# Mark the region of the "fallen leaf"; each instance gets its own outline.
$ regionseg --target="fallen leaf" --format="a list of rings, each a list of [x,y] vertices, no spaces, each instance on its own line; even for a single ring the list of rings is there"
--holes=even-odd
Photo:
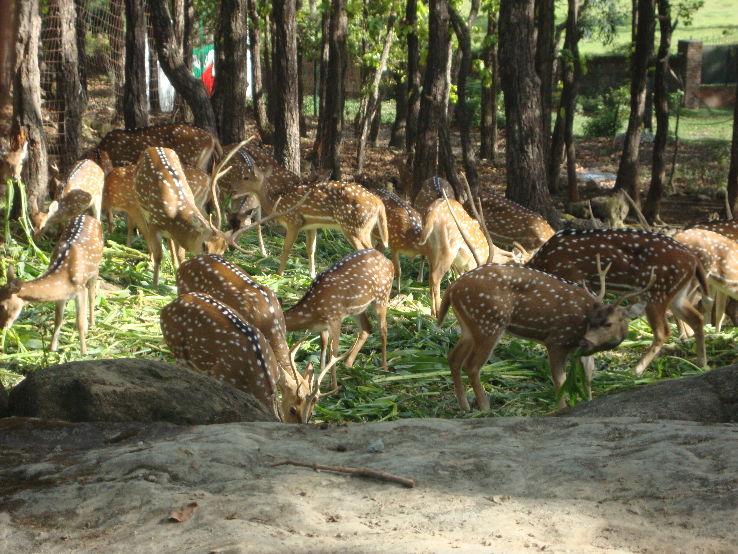
[[[178,523],[187,521],[191,517],[198,505],[196,502],[191,502],[185,506],[182,510],[175,510],[170,513],[169,517],[169,521]]]

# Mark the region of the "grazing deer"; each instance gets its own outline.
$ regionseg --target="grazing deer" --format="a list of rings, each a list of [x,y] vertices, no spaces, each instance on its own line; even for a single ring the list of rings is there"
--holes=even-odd
[[[483,192],[480,196],[483,215],[492,239],[505,246],[510,246],[514,243],[518,243],[528,250],[534,250],[538,248],[554,235],[555,231],[541,215],[501,196],[490,192]]]
[[[206,130],[182,123],[173,123],[141,128],[133,130],[112,130],[102,139],[97,148],[108,153],[114,166],[119,166],[137,163],[141,154],[149,147],[164,147],[175,151],[183,164],[206,170],[210,159],[214,152],[218,155],[222,155],[222,149],[218,140],[213,134]]]
[[[138,163],[134,180],[134,188],[137,202],[146,223],[143,233],[154,260],[153,284],[158,284],[159,270],[162,256],[161,237],[168,236],[182,249],[196,254],[205,253],[223,254],[228,245],[228,237],[219,230],[220,220],[215,226],[206,220],[196,205],[195,200],[186,180],[185,175],[176,153],[170,149],[159,147],[150,147],[145,150]]]
[[[280,368],[280,375],[278,383],[283,399],[282,407],[285,420],[289,422],[302,422],[299,418],[303,412],[304,403],[310,394],[310,383],[297,370],[286,341],[286,325],[280,303],[272,290],[258,283],[236,265],[217,255],[211,254],[203,254],[184,262],[177,271],[176,280],[179,295],[190,292],[204,292],[235,310],[240,317],[261,331],[271,347]]]
[[[728,298],[738,299],[738,242],[721,234],[702,228],[692,228],[676,234],[673,238],[687,247],[700,261],[707,275],[707,283],[709,287],[708,296],[714,298],[715,308],[715,318],[713,322],[718,332],[720,332]],[[705,317],[709,320],[712,312],[712,302],[703,300]]]
[[[386,314],[394,273],[393,265],[384,255],[374,249],[367,249],[354,252],[346,256],[327,270],[318,275],[300,300],[291,308],[284,313],[287,331],[293,331],[307,329],[321,332],[322,345],[321,360],[325,360],[329,345],[334,358],[338,352],[341,323],[348,316],[355,316],[361,326],[361,330],[346,358],[346,366],[351,367],[358,353],[372,330],[366,312],[370,305],[374,305],[379,320],[382,349],[382,368],[387,371],[387,331]],[[335,368],[332,373],[332,389],[338,385]]]
[[[57,350],[65,305],[71,297],[75,299],[77,324],[82,354],[87,355],[86,338],[87,324],[86,313],[89,309],[89,325],[94,326],[94,304],[98,271],[102,257],[103,243],[102,226],[98,220],[87,215],[79,215],[72,220],[64,230],[59,242],[52,255],[48,270],[41,276],[25,283],[15,277],[13,266],[8,266],[8,283],[0,289],[0,327],[9,328],[19,315],[23,307],[30,302],[56,302],[54,327],[50,347],[52,352]]]
[[[613,264],[608,276],[608,289],[613,291],[641,289],[653,271],[656,280],[652,288],[644,292],[647,319],[653,331],[653,342],[634,368],[636,375],[641,375],[658,353],[670,335],[670,330],[667,323],[666,310],[670,307],[675,316],[687,323],[695,331],[698,365],[703,366],[707,364],[704,337],[704,322],[702,314],[689,303],[690,284],[695,277],[706,296],[707,292],[705,273],[698,259],[685,246],[662,234],[628,229],[579,231],[567,230],[558,232],[544,244],[527,264],[529,268],[537,269],[574,282],[593,282],[597,277],[595,257],[598,253],[604,263]]]
[[[293,404],[286,388],[283,388],[283,398],[280,406],[276,388],[286,382],[267,339],[259,329],[245,321],[235,310],[204,292],[183,293],[161,310],[160,319],[163,336],[177,362],[182,365],[205,373],[253,395],[279,419],[294,422],[307,422],[320,395],[320,382],[328,369],[339,360],[333,358],[313,383],[311,391],[299,407]],[[305,380],[313,380],[313,371],[310,365],[306,370]],[[283,408],[288,415],[283,416]]]
[[[424,181],[420,189],[413,202],[414,205],[420,214],[426,215],[430,207],[436,200],[444,198],[444,191],[447,198],[455,200],[456,199],[454,191],[450,183],[445,179],[434,176]]]
[[[614,305],[603,304],[606,270],[602,271],[597,260],[600,273],[600,290],[597,296],[580,286],[530,268],[496,264],[484,265],[463,275],[447,289],[438,313],[438,324],[442,323],[450,307],[453,307],[461,332],[459,341],[450,353],[448,358],[457,398],[462,411],[470,411],[461,377],[461,369],[465,370],[474,391],[478,410],[489,411],[489,403],[479,377],[480,371],[504,332],[541,343],[546,346],[553,383],[557,394],[566,380],[566,362],[569,355],[580,347],[586,374],[588,395],[591,400],[591,381],[594,364],[590,356],[597,352],[614,348],[623,341],[627,334],[627,319],[639,315],[645,307],[644,302],[623,309],[620,305],[625,299],[641,294],[653,284],[653,280],[643,289],[621,297]],[[558,403],[559,408],[566,406],[563,394]]]
[[[31,217],[36,236],[40,236],[45,230],[57,223],[65,224],[69,220],[86,211],[90,210],[95,218],[100,220],[102,199],[105,176],[101,167],[91,160],[86,159],[77,162],[70,172],[63,187],[59,200],[52,201],[47,212],[40,212],[35,203],[31,205]]]

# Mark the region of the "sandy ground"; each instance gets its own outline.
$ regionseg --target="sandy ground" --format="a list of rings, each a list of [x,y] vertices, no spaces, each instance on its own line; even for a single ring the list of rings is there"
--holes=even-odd
[[[13,419],[0,420],[0,541],[4,552],[462,552],[738,552],[738,425],[732,424],[707,425],[681,421],[648,421],[631,418],[596,419],[552,418],[538,419],[414,420],[347,426],[293,426],[265,423],[241,423],[193,427],[152,424],[65,424]],[[416,480],[416,487],[292,466],[271,467],[282,460],[371,468]],[[198,504],[190,519],[179,524],[168,521],[170,512],[193,502]],[[381,438],[384,451],[369,454],[367,447]]]

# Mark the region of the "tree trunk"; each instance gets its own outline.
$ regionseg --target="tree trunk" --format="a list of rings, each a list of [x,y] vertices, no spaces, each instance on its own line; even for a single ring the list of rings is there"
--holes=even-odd
[[[86,8],[84,0],[75,0],[76,20],[75,24],[76,32],[76,38],[78,57],[78,67],[80,83],[84,94],[84,101],[87,102],[88,98],[87,93],[88,89],[87,78],[86,36]]]
[[[297,75],[296,5],[295,0],[284,0],[284,2],[273,2],[272,7],[272,16],[274,24],[274,35],[275,53],[272,60],[276,86],[273,90],[275,103],[275,159],[287,169],[300,175],[300,140]]]
[[[265,95],[264,82],[261,63],[261,36],[259,22],[259,16],[256,7],[256,0],[247,0],[247,6],[249,18],[249,24],[248,28],[251,63],[252,97],[254,113],[257,129],[263,143],[270,144],[273,142],[273,132],[267,116],[267,109]]]
[[[535,0],[537,41],[536,50],[536,71],[540,80],[541,96],[541,108],[542,130],[544,139],[543,143],[546,165],[550,159],[550,146],[552,103],[553,65],[555,56],[554,45],[554,2],[550,0]]]
[[[467,103],[466,84],[467,78],[471,71],[473,58],[470,28],[456,10],[449,4],[450,17],[458,42],[461,54],[457,79],[457,100],[456,115],[459,126],[463,161],[465,172],[473,198],[479,198],[479,182],[476,165],[476,154],[471,135],[471,119]],[[477,14],[472,14],[469,21],[472,25]]]
[[[148,63],[149,70],[148,75],[148,89],[149,113],[161,113],[161,105],[159,97],[158,74],[158,61],[155,42],[152,30],[147,24]],[[186,105],[182,102],[183,107]]]
[[[631,66],[631,83],[630,116],[616,181],[615,188],[625,190],[638,205],[640,205],[639,153],[640,146],[641,130],[645,109],[647,68],[652,54],[654,31],[654,0],[637,0],[637,12],[633,14],[637,21],[635,47],[632,55]]]
[[[56,83],[57,92],[63,107],[63,143],[60,148],[60,170],[65,171],[75,163],[80,153],[80,141],[82,118],[85,102],[84,95],[79,78],[78,56],[76,34],[76,12],[73,0],[54,0],[57,5],[60,21],[60,39],[61,51]]]
[[[419,40],[418,35],[417,0],[407,0],[406,7],[405,25],[408,29],[407,40],[407,96],[406,147],[409,157],[409,163],[413,166],[414,152],[418,129],[418,120],[420,109],[420,85],[421,81]]]
[[[497,107],[499,84],[497,57],[497,14],[490,9],[487,14],[487,27],[482,58],[488,73],[482,80],[481,97],[480,153],[480,158],[490,160],[494,163],[497,158]]]
[[[246,110],[248,85],[247,62],[248,57],[246,0],[222,0],[219,5],[215,35],[215,80],[212,97],[212,103],[218,126],[220,140],[224,144],[238,143],[245,138],[247,125],[247,114]]]
[[[407,120],[407,111],[408,107],[406,91],[407,87],[402,78],[404,73],[397,71],[392,73],[395,81],[394,91],[395,105],[395,117],[391,131],[389,146],[396,148],[404,148],[405,144],[405,136]]]
[[[11,103],[10,89],[15,69],[15,44],[17,39],[19,22],[19,8],[14,0],[0,0],[0,13],[5,14],[5,18],[2,24],[0,24],[0,110],[2,110]]]
[[[668,94],[666,81],[669,70],[669,53],[671,42],[672,26],[669,0],[658,0],[658,7],[660,31],[660,42],[657,57],[654,81],[654,103],[657,127],[653,148],[653,157],[651,182],[643,213],[649,223],[653,223],[659,220],[660,204],[663,195],[666,166],[665,155],[669,128],[669,111]]]
[[[143,0],[125,0],[126,8],[126,34],[125,81],[123,102],[124,106],[124,127],[129,130],[148,126],[148,107],[146,85],[145,57],[146,31],[145,15]]]
[[[734,114],[732,138],[731,149],[731,160],[727,183],[727,187],[729,203],[734,218],[738,212],[738,93],[734,105]],[[736,73],[738,76],[738,56],[736,56]]]
[[[542,214],[556,228],[559,223],[558,215],[551,200],[546,183],[546,171],[544,161],[543,135],[541,111],[541,86],[535,67],[535,43],[534,0],[502,0],[500,7],[500,18],[499,22],[500,40],[499,52],[501,80],[505,101],[507,141],[506,154],[507,176],[506,197]]]
[[[361,120],[361,126],[359,137],[357,152],[357,171],[361,173],[364,164],[366,145],[376,113],[379,99],[379,88],[382,76],[386,68],[390,49],[392,43],[393,37],[394,26],[396,15],[394,10],[392,10],[387,21],[387,30],[385,36],[383,47],[379,63],[375,71],[366,105],[366,109]]]
[[[41,204],[48,193],[48,159],[46,138],[41,112],[41,94],[38,50],[41,27],[38,0],[27,0],[16,3],[18,27],[17,38],[14,45],[15,51],[15,65],[13,79],[13,126],[26,130],[28,138],[28,156],[23,168],[23,180],[27,186],[29,204]]]
[[[452,78],[451,83],[455,83],[458,88],[461,77],[462,65],[464,62],[464,52],[460,47],[452,58]],[[478,16],[480,7],[480,0],[471,0],[469,15],[466,21],[460,19],[461,23],[469,29],[469,34],[474,26]],[[457,122],[465,116],[459,113],[463,105],[457,100],[454,109],[454,117]],[[454,6],[454,2],[449,2],[449,8],[460,17],[459,13]],[[471,57],[466,77],[467,79],[471,68]],[[456,17],[452,12],[452,22]],[[473,56],[470,51],[469,56]]]
[[[192,74],[185,62],[181,45],[177,44],[174,35],[173,27],[166,3],[155,0],[149,0],[153,26],[159,60],[163,70],[177,92],[183,96],[193,113],[195,125],[215,133],[217,132],[214,113],[203,83]]]
[[[329,31],[329,56],[326,74],[326,84],[325,99],[316,138],[318,159],[316,159],[317,167],[331,169],[331,179],[341,179],[341,171],[339,157],[342,143],[344,99],[344,81],[347,62],[347,53],[346,46],[348,21],[347,17],[345,0],[332,0]]]
[[[449,14],[447,0],[429,0],[429,22],[428,51],[422,98],[420,102],[420,110],[417,122],[418,126],[413,158],[413,182],[411,198],[415,198],[423,181],[437,174],[439,154],[439,128],[447,124],[445,117],[449,84],[446,79],[449,61]]]
[[[185,0],[172,0],[172,21],[173,25],[174,39],[178,45],[181,45],[185,64],[190,71],[193,69],[192,56],[192,46],[190,38],[190,34],[192,30],[192,23],[189,18],[194,14],[189,14],[187,5],[192,3]],[[181,94],[176,93],[174,100],[174,117],[176,121],[186,122],[192,120],[192,113]],[[154,71],[154,65],[150,64],[150,72],[153,77]],[[155,51],[155,45],[152,37],[150,44]],[[151,76],[149,82],[152,82]],[[207,68],[203,67],[203,71]]]
[[[112,67],[115,82],[114,86],[115,92],[115,110],[113,118],[113,125],[118,126],[123,119],[123,101],[125,76],[125,39],[124,22],[125,6],[123,0],[111,0],[111,22],[108,34],[111,51],[110,60]]]

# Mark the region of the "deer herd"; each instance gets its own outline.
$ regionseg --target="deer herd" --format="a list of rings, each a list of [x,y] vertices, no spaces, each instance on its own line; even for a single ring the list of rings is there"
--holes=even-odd
[[[142,235],[153,262],[153,285],[158,283],[164,237],[168,240],[176,272],[177,298],[160,311],[162,335],[176,361],[251,393],[282,422],[307,423],[318,399],[339,389],[338,362],[351,366],[372,330],[366,311],[373,305],[380,325],[382,368],[388,370],[387,313],[395,277],[400,288],[400,255],[427,259],[432,314],[440,326],[452,307],[462,334],[448,358],[459,408],[471,410],[460,372],[466,371],[479,410],[490,409],[479,373],[504,332],[545,345],[554,386],[558,394],[565,380],[567,359],[574,354],[582,356],[590,399],[594,353],[616,347],[626,338],[628,320],[645,312],[654,339],[633,370],[640,376],[669,338],[668,311],[695,336],[697,365],[706,366],[704,321],[722,326],[727,301],[738,298],[738,222],[731,220],[703,224],[670,237],[655,232],[624,229],[555,232],[540,215],[493,193],[483,192],[475,205],[468,193],[465,204],[443,178],[428,178],[412,202],[386,190],[370,190],[356,183],[303,179],[248,142],[222,147],[211,133],[179,123],[128,131],[113,131],[71,169],[59,194],[44,213],[33,201],[30,206],[35,236],[62,228],[47,271],[36,279],[22,283],[9,265],[6,285],[0,288],[0,327],[9,328],[29,301],[57,303],[50,349],[56,351],[66,302],[75,298],[81,352],[86,355],[86,329],[93,325],[96,286],[103,249],[102,213],[112,225],[113,211],[127,214],[130,243],[135,228]],[[296,236],[304,230],[312,284],[296,304],[285,311],[275,293],[222,256],[230,248],[236,248],[240,234],[271,219],[286,229],[277,273],[284,273]],[[315,256],[317,229],[338,229],[355,250],[316,277]],[[223,232],[220,207],[225,197],[240,200],[249,196],[266,218]],[[301,330],[321,333],[320,369],[298,367],[295,356],[302,339],[290,348],[286,333]],[[350,315],[360,324],[352,349],[338,356],[341,323]],[[19,176],[25,151],[25,142],[3,159],[3,176]],[[459,276],[441,297],[441,281],[452,267]],[[322,379],[332,371],[330,392],[321,392]],[[613,304],[603,302],[608,291],[622,294]],[[559,394],[559,407],[565,406],[565,395]],[[208,207],[215,210],[215,221],[207,213]]]

